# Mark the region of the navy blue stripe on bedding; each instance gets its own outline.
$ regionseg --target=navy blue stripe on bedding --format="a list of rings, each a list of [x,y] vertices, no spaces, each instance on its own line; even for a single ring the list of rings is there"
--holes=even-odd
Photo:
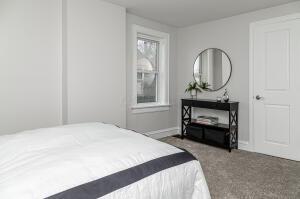
[[[166,169],[183,164],[196,159],[193,155],[186,151],[177,153],[157,158],[133,167],[118,172],[90,182],[78,186],[46,198],[47,199],[96,199],[131,184],[136,182],[142,179]]]

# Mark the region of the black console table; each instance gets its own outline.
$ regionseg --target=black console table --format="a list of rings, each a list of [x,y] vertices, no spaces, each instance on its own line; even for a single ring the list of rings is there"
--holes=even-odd
[[[228,149],[230,153],[232,149],[238,149],[238,108],[239,102],[233,102],[231,101],[227,103],[219,102],[215,100],[190,99],[182,99],[182,118],[181,137],[183,140],[185,136],[186,137],[194,139],[200,142],[213,145],[222,147]],[[228,111],[229,115],[229,120],[228,124],[224,124],[220,123],[213,125],[201,124],[193,122],[192,115],[192,107],[211,109],[217,110]]]

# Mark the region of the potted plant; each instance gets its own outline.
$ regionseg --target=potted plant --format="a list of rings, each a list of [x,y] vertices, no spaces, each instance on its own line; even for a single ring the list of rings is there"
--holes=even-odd
[[[211,90],[209,88],[210,84],[209,86],[208,82],[200,82],[199,88],[200,87],[202,89],[208,91],[206,90]]]
[[[201,88],[200,87],[197,82],[193,81],[195,82],[190,82],[188,85],[188,86],[185,91],[186,92],[190,92],[190,93],[192,97],[192,98],[197,97],[197,92],[202,92]]]
[[[209,82],[200,82],[200,84],[199,84],[195,81],[189,83],[187,88],[186,88],[185,92],[190,92],[190,93],[192,97],[192,98],[197,97],[197,93],[200,92],[202,92],[202,90],[208,91],[209,90],[209,86],[211,86],[207,83]]]

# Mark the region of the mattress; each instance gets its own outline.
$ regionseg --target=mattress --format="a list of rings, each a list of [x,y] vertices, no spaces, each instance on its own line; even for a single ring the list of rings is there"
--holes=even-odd
[[[183,150],[132,131],[123,129],[112,125],[100,123],[85,123],[26,131],[17,134],[0,136],[0,199],[40,199],[44,198],[53,199],[95,199],[99,198],[114,199],[145,199],[210,199],[210,194],[200,164],[192,155]]]

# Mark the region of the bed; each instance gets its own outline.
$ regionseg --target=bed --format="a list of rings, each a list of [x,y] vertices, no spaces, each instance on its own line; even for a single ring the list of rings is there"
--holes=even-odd
[[[198,199],[210,199],[210,194],[199,162],[188,152],[129,130],[122,129],[112,125],[100,123],[85,123],[26,131],[17,134],[0,136],[0,199],[38,199],[42,198],[53,199],[94,199],[98,198],[113,199]]]

